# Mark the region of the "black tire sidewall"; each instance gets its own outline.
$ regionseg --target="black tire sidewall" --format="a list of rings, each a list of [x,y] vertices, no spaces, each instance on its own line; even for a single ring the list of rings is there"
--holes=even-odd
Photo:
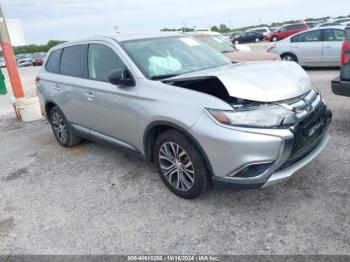
[[[294,60],[291,60],[297,63],[298,63],[298,61],[295,55],[289,53],[285,53],[287,54],[284,54],[281,56],[282,60],[286,57],[288,56],[292,58]],[[289,61],[288,59],[287,61]]]
[[[50,122],[53,133],[57,141],[60,145],[65,147],[69,147],[72,145],[72,141],[74,137],[74,135],[71,127],[61,110],[57,107],[53,107],[50,111],[49,118],[49,122]],[[62,143],[57,137],[57,136],[53,128],[51,121],[52,116],[54,113],[58,113],[62,118],[66,126],[67,134],[67,139],[66,143]]]
[[[171,192],[180,197],[187,199],[192,199],[197,197],[203,193],[206,190],[208,182],[208,174],[206,165],[200,153],[192,141],[185,136],[181,133],[174,130],[170,130],[161,134],[155,142],[153,155],[154,163],[162,180]],[[159,160],[159,151],[161,146],[167,142],[173,142],[179,145],[182,149],[186,151],[192,162],[194,168],[195,174],[195,178],[194,184],[190,190],[186,191],[182,191],[178,190],[171,185],[165,177],[160,167]]]

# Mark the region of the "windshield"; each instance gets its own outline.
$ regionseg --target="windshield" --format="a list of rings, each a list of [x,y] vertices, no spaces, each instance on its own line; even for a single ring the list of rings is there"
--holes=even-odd
[[[39,58],[43,57],[43,54],[41,53],[36,53],[32,55],[32,58]]]
[[[161,79],[181,74],[213,68],[230,64],[230,63],[225,57],[208,46],[190,37],[164,37],[162,38],[158,38],[134,40],[120,42],[121,45],[133,61],[144,74],[147,78],[154,79]]]
[[[233,44],[225,39],[223,36],[219,35],[194,35],[193,37],[200,40],[213,48],[218,51],[222,53],[232,52],[236,51]]]

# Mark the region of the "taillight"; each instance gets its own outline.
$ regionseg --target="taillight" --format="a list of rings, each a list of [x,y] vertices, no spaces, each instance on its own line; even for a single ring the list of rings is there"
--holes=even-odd
[[[37,76],[35,78],[36,92],[37,97],[39,94],[39,84],[40,78],[41,77]]]
[[[350,40],[345,40],[342,47],[341,62],[344,65],[348,64],[350,61]]]

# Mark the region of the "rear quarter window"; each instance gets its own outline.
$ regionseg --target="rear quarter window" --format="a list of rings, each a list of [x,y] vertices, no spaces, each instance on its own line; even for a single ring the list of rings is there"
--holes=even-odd
[[[295,30],[304,29],[307,27],[303,24],[296,24],[298,25],[294,25],[288,26],[288,30]]]
[[[55,73],[59,74],[59,67],[62,50],[63,49],[59,49],[54,51],[53,51],[48,58],[46,65],[46,69],[48,72]]]
[[[60,66],[60,73],[66,75],[76,77],[83,77],[84,72],[83,67],[83,60],[84,50],[83,45],[78,45],[74,46],[71,46],[63,48]]]

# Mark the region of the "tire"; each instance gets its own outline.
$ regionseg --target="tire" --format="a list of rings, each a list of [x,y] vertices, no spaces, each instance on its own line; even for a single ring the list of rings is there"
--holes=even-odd
[[[49,121],[51,125],[54,135],[57,141],[61,146],[66,147],[72,147],[80,143],[81,139],[73,133],[73,131],[71,125],[69,124],[61,110],[57,107],[53,107],[50,111],[49,116]]]
[[[258,39],[257,37],[255,40],[256,43],[259,43],[260,41],[259,37]]]
[[[157,169],[162,180],[169,190],[176,195],[185,199],[193,199],[199,196],[206,191],[209,179],[208,172],[205,162],[203,159],[201,154],[191,140],[181,133],[174,130],[169,130],[159,135],[154,145],[153,158]]]
[[[236,40],[235,39],[234,44],[239,44],[239,42],[240,41]]]
[[[278,41],[278,39],[275,35],[274,37],[272,37],[271,41],[274,42]]]
[[[298,63],[298,61],[297,57],[293,54],[289,53],[284,53],[286,54],[282,54],[281,57],[282,60],[294,62]]]

